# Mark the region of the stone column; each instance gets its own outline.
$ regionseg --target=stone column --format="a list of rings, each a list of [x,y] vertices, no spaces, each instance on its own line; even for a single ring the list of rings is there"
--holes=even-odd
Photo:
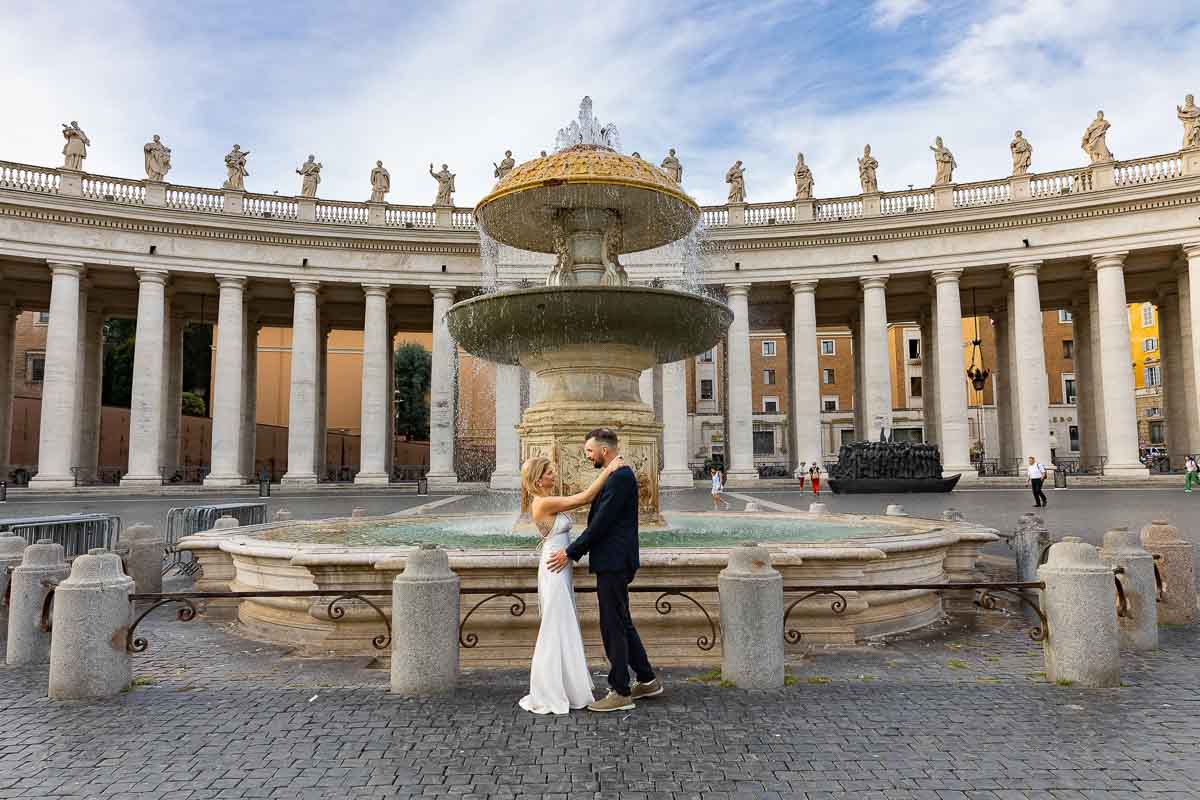
[[[784,620],[783,577],[771,564],[770,552],[755,544],[731,548],[727,566],[718,575],[722,640],[722,679],[744,689],[776,689],[784,685],[784,642],[782,634]]]
[[[1138,533],[1132,532],[1126,527],[1106,531],[1100,555],[1103,561],[1115,568],[1120,568],[1123,572],[1118,577],[1124,593],[1126,605],[1126,615],[1118,617],[1119,641],[1122,648],[1137,651],[1157,650],[1158,643],[1157,610],[1156,606],[1157,590],[1153,557],[1141,545]]]
[[[892,398],[886,298],[887,276],[874,276],[859,279],[863,292],[862,303],[862,359],[863,412],[862,417],[868,440],[877,440],[881,429],[889,436],[892,428]]]
[[[88,298],[91,282],[85,277],[80,284],[80,292],[78,300],[78,317],[80,329],[80,336],[76,343],[77,349],[78,379],[75,384],[76,392],[75,405],[76,413],[81,415],[69,422],[72,428],[72,449],[70,461],[75,471],[77,482],[82,483],[86,477],[80,474],[86,470],[82,453],[84,394],[84,388],[86,381],[87,333],[87,320]]]
[[[299,485],[315,485],[318,479],[315,470],[315,433],[318,417],[317,411],[318,393],[317,381],[319,329],[317,323],[317,295],[319,283],[310,281],[293,281],[294,303],[292,326],[292,342],[288,442],[288,469],[281,483]]]
[[[1100,374],[1104,387],[1104,408],[1107,461],[1104,474],[1126,477],[1149,477],[1148,469],[1140,463],[1134,381],[1131,367],[1130,340],[1123,265],[1126,253],[1119,253],[1092,257],[1097,279],[1099,310],[1101,370]]]
[[[653,409],[655,404],[654,393],[654,369],[650,368],[642,371],[639,377],[639,394],[643,403]]]
[[[430,465],[428,478],[431,489],[450,487],[458,484],[454,461],[455,431],[455,411],[456,345],[449,333],[445,318],[446,313],[454,301],[455,289],[451,287],[436,287],[431,290],[433,295],[433,346],[431,370],[430,445]]]
[[[1179,325],[1180,306],[1177,285],[1173,282],[1159,288],[1158,298],[1159,348],[1162,367],[1163,391],[1163,412],[1167,426],[1166,437],[1167,450],[1173,466],[1181,467],[1189,451],[1189,434],[1187,420],[1186,390]]]
[[[156,270],[138,270],[139,290],[129,434],[129,470],[121,482],[121,486],[161,486],[160,451],[164,413],[163,402],[165,328],[167,272]]]
[[[0,301],[0,480],[7,480],[10,468],[13,391],[15,332],[16,322],[20,312],[12,300]]]
[[[870,439],[863,416],[863,383],[862,379],[863,367],[862,357],[863,349],[861,314],[854,314],[850,320],[853,380],[852,398],[853,416],[856,440],[865,441]]]
[[[327,479],[327,449],[328,439],[327,434],[328,344],[333,328],[323,323],[321,309],[318,305],[318,318],[319,326],[317,370],[316,382],[317,392],[317,422],[314,434],[314,470],[318,478],[318,482]]]
[[[735,484],[758,481],[758,474],[754,464],[752,422],[752,390],[750,356],[750,333],[748,304],[749,284],[733,284],[725,287],[734,318],[727,334],[728,362],[726,366],[729,427],[729,445],[727,449],[727,479]]]
[[[257,315],[250,312],[250,302],[245,302],[245,354],[244,373],[245,377],[242,401],[241,450],[239,461],[239,471],[251,482],[256,482],[257,406],[257,368],[259,323]]]
[[[131,657],[124,645],[131,612],[128,595],[134,588],[134,581],[123,573],[120,556],[101,549],[96,549],[75,559],[69,576],[57,586],[53,603],[53,636],[50,644],[48,694],[51,699],[93,699],[113,697],[129,687],[132,677]]]
[[[926,355],[926,361],[935,361],[936,378],[937,420],[939,424],[939,441],[945,473],[957,473],[970,474],[973,469],[970,459],[970,440],[967,417],[967,395],[963,369],[962,320],[959,282],[962,270],[934,272],[937,310],[936,323],[936,352]]]
[[[392,627],[391,692],[407,696],[421,696],[451,691],[456,687],[459,669],[458,627],[460,609],[459,579],[450,569],[446,552],[429,542],[408,553],[403,570],[393,581],[392,606]]]
[[[815,304],[816,280],[806,281],[792,281],[793,309],[791,352],[792,359],[791,382],[792,394],[790,412],[794,434],[793,453],[795,462],[807,464],[824,462],[821,435],[820,366],[818,349]]]
[[[1072,683],[1091,688],[1115,687],[1119,685],[1119,650],[1115,584],[1111,567],[1102,562],[1096,549],[1076,537],[1067,537],[1050,547],[1047,563],[1038,568],[1038,578],[1047,584],[1042,593],[1041,607],[1046,615],[1049,632],[1044,646],[1047,679],[1054,682]]]
[[[182,468],[181,449],[182,386],[183,380],[183,344],[186,321],[182,315],[172,313],[166,323],[168,348],[165,360],[166,374],[164,397],[164,407],[165,411],[161,452],[160,457],[163,465],[174,471]]]
[[[938,391],[938,360],[939,348],[937,332],[938,322],[936,289],[933,290],[929,312],[923,314],[920,323],[920,344],[923,390],[921,400],[922,415],[926,442],[941,446],[940,398]],[[944,463],[950,463],[943,448],[942,453]]]
[[[1012,327],[1011,331],[1012,353],[1014,358],[1016,383],[1015,387],[1017,422],[1020,430],[1019,439],[1022,449],[1016,457],[1023,459],[1032,456],[1052,471],[1049,442],[1049,400],[1042,328],[1042,313],[1038,282],[1038,272],[1041,262],[1013,264],[1008,270],[1013,282]]]
[[[389,325],[387,356],[388,360],[387,381],[387,430],[385,452],[385,458],[386,470],[390,478],[394,474],[395,460],[395,439],[396,413],[395,398],[396,386],[395,363],[395,332]]]
[[[1094,361],[1090,305],[1086,298],[1081,298],[1072,304],[1072,325],[1074,346],[1073,363],[1076,382],[1077,409],[1080,431],[1080,462],[1086,466],[1098,457],[1099,445],[1096,426],[1097,377],[1092,369]]]
[[[1105,421],[1104,384],[1101,366],[1101,347],[1098,290],[1096,274],[1093,270],[1088,276],[1088,303],[1089,347],[1090,358],[1088,369],[1093,389],[1091,407],[1095,440],[1095,457],[1098,467],[1099,459],[1107,456],[1107,438],[1105,430]]]
[[[93,482],[98,476],[103,379],[105,314],[98,306],[91,305],[87,311],[81,339],[83,346],[83,370],[79,425],[79,455],[77,464],[80,468],[80,482]]]
[[[496,466],[489,482],[492,489],[520,489],[520,441],[517,429],[520,420],[521,368],[515,365],[495,364],[495,418],[496,440]]]
[[[1016,384],[1012,361],[1009,308],[1007,303],[998,303],[991,313],[996,347],[997,359],[992,378],[993,398],[997,411],[998,435],[998,447],[996,452],[986,453],[986,457],[997,457],[1002,470],[1009,468],[1018,457],[1020,449],[1014,430],[1014,410],[1010,388]]]
[[[243,421],[243,394],[245,390],[245,316],[244,293],[246,282],[244,278],[232,276],[217,276],[219,295],[214,385],[211,406],[212,421],[210,471],[204,481],[205,486],[236,486],[245,483],[241,468]]]
[[[688,466],[689,457],[688,420],[686,386],[686,361],[678,361],[662,364],[663,419],[663,470],[660,475],[660,487],[693,487],[693,475]]]
[[[1194,453],[1200,452],[1200,242],[1183,248],[1187,264],[1186,271],[1181,271],[1179,280],[1181,309],[1180,324],[1183,339],[1184,369],[1189,428],[1191,433],[1189,450]]]
[[[83,264],[51,262],[52,279],[49,322],[47,327],[45,366],[42,390],[38,472],[31,481],[32,486],[50,489],[66,488],[74,485],[71,459],[78,412],[76,406],[77,386],[82,370],[78,360],[78,347],[82,326],[79,316],[80,281],[84,271]]]
[[[389,350],[388,299],[389,287],[384,285],[364,285],[365,298],[362,373],[362,398],[360,432],[360,469],[355,478],[355,484],[388,484],[389,478],[386,463],[388,416],[392,403],[388,392]]]

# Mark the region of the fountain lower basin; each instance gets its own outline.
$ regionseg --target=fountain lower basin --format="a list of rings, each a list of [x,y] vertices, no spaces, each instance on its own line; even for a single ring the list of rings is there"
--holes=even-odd
[[[978,580],[975,565],[980,547],[998,539],[993,531],[976,526],[905,518],[826,514],[728,514],[667,515],[667,528],[646,532],[640,568],[635,585],[673,586],[693,596],[715,621],[719,619],[719,596],[703,588],[715,587],[730,545],[751,539],[764,543],[787,585],[923,583]],[[199,560],[203,572],[196,587],[201,591],[340,590],[388,589],[417,541],[442,541],[463,588],[506,590],[534,588],[538,563],[534,537],[510,533],[513,515],[474,517],[344,519],[270,524],[194,535],[179,545]],[[343,618],[331,619],[327,599],[263,598],[210,606],[210,616],[237,618],[249,637],[291,647],[306,655],[379,655],[370,645],[382,626],[373,609],[351,602]],[[850,644],[868,637],[903,632],[925,626],[943,615],[942,597],[930,590],[846,592],[847,609],[839,615],[832,610],[830,597],[806,599],[791,615],[788,627],[801,631],[803,644]],[[662,665],[708,663],[720,659],[720,645],[708,651],[697,648],[697,638],[711,634],[706,616],[692,604],[674,598],[670,615],[659,614],[654,593],[633,593],[631,610],[653,660]],[[479,638],[479,646],[461,651],[464,666],[528,666],[538,627],[536,596],[530,593],[524,615],[510,614],[511,599],[498,599],[478,609],[468,626]],[[580,594],[578,608],[589,658],[603,660],[595,599]],[[576,586],[595,586],[584,564],[575,568]],[[469,594],[463,596],[462,615],[485,595]]]

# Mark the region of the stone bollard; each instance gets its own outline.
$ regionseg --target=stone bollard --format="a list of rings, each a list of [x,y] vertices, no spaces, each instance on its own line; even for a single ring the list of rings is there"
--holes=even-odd
[[[48,587],[42,584],[44,580],[58,581],[69,575],[69,568],[64,559],[64,548],[46,538],[25,548],[21,565],[14,569],[11,579],[6,659],[9,666],[46,664],[49,659],[51,634],[41,629],[41,614]]]
[[[458,577],[450,570],[447,553],[435,544],[425,543],[408,554],[404,571],[394,579],[392,601],[392,635],[391,692],[408,696],[420,696],[451,691],[456,687],[459,669],[459,647],[458,634],[460,601]]]
[[[753,501],[747,501],[743,510],[743,512],[750,513],[757,513],[760,511],[759,504]]]
[[[963,513],[953,508],[948,508],[943,511],[942,517],[944,521],[955,522],[961,522],[965,521],[965,517]]]
[[[48,696],[52,699],[88,699],[112,697],[129,687],[132,677],[131,657],[126,648],[126,638],[131,620],[131,607],[128,596],[134,588],[134,579],[125,575],[119,556],[101,549],[94,549],[74,560],[70,575],[57,586],[54,598]]]
[[[823,503],[815,502],[810,504],[808,511],[811,514],[823,514],[827,512],[827,506]]]
[[[365,508],[359,507],[355,507],[351,512],[351,518],[357,519],[362,518],[367,516],[367,512]]]
[[[280,508],[273,514],[273,520],[277,522],[288,521],[292,520],[292,513],[284,508]]]
[[[754,542],[731,548],[727,567],[720,572],[718,578],[722,650],[722,678],[744,689],[776,689],[784,685],[783,594],[783,577],[772,565],[769,552]]]
[[[134,580],[137,593],[162,593],[162,565],[165,541],[160,531],[150,525],[137,524],[129,527],[122,533],[121,540],[128,548],[128,554],[125,559],[125,573]]]
[[[8,616],[9,569],[20,565],[26,542],[24,538],[6,533],[0,533],[0,644],[7,640]]]
[[[890,504],[886,506],[885,513],[886,516],[910,516],[904,510],[903,506],[899,504]]]
[[[1066,537],[1050,548],[1047,562],[1038,569],[1038,578],[1046,584],[1041,600],[1041,606],[1047,618],[1048,633],[1044,649],[1047,678],[1052,681],[1076,683],[1088,687],[1115,687],[1119,685],[1119,642],[1116,609],[1116,590],[1112,568],[1102,561],[1097,550],[1077,537]]]
[[[1051,538],[1042,518],[1028,512],[1021,515],[1016,529],[1009,539],[1009,545],[1014,550],[1018,581],[1037,581],[1037,572],[1042,554],[1051,542]]]
[[[1156,598],[1157,593],[1153,556],[1141,547],[1139,535],[1125,528],[1106,531],[1100,556],[1109,566],[1122,568],[1123,574],[1117,576],[1121,583],[1127,606],[1126,616],[1118,616],[1120,646],[1133,651],[1155,650],[1158,646],[1158,636]]]
[[[1197,611],[1197,593],[1195,585],[1194,546],[1182,538],[1177,528],[1164,519],[1155,519],[1141,530],[1142,545],[1154,556],[1160,556],[1157,562],[1164,584],[1164,601],[1157,605],[1159,622],[1165,624],[1190,624],[1196,621]]]

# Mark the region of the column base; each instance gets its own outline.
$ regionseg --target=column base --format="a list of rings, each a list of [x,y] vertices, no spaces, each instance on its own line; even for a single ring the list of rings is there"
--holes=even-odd
[[[390,479],[388,474],[384,472],[358,472],[354,479],[354,484],[359,485],[386,485],[390,483]]]
[[[30,478],[29,485],[29,489],[48,490],[53,490],[74,488],[76,484],[73,476],[69,475],[65,476],[48,474],[44,475],[40,473]]]
[[[431,473],[426,475],[428,486],[430,491],[452,489],[459,484],[456,474],[435,474]]]
[[[247,485],[249,482],[246,477],[237,474],[227,475],[219,475],[209,474],[203,481],[204,487],[213,487],[222,488],[239,487]]]
[[[735,486],[750,483],[757,483],[760,479],[757,470],[739,470],[736,469],[726,472],[726,482],[733,483]]]
[[[659,483],[660,487],[681,488],[692,488],[694,485],[694,477],[691,471],[687,470],[665,470],[660,473],[660,478]]]
[[[317,476],[313,473],[304,474],[288,473],[281,478],[281,486],[315,486],[318,482]]]
[[[161,476],[157,475],[127,475],[121,478],[120,484],[121,488],[148,488],[152,487],[157,488],[161,487],[163,484]]]
[[[521,478],[519,473],[513,472],[502,472],[498,470],[492,473],[489,483],[489,488],[497,490],[515,490],[521,488]]]
[[[1149,478],[1149,469],[1138,462],[1130,464],[1117,464],[1105,463],[1103,470],[1103,478],[1132,478],[1134,479]]]

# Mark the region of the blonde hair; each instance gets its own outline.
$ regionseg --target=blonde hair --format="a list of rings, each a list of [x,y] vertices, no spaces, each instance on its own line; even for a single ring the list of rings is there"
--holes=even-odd
[[[543,492],[537,486],[551,465],[550,459],[539,456],[534,456],[525,461],[521,469],[521,480],[524,491],[530,496],[541,496]]]

